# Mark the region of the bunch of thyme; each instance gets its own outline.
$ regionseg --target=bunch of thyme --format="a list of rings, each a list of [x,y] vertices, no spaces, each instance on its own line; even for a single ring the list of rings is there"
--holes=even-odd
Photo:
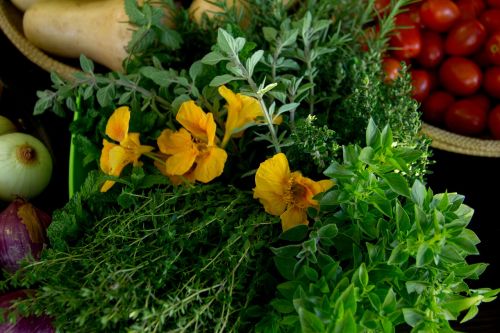
[[[102,205],[117,194],[96,192],[100,178],[94,171],[88,178],[81,191],[63,208],[57,211],[48,232],[52,246],[44,253],[41,261],[27,265],[3,284],[27,288],[39,288],[35,298],[21,301],[19,307],[31,313],[45,313],[53,317],[55,327],[67,332],[221,332],[246,330],[258,320],[249,310],[249,305],[264,301],[273,295],[266,291],[274,282],[265,278],[272,269],[270,257],[262,255],[276,236],[275,221],[258,209],[247,193],[221,184],[173,188],[153,186],[146,189],[128,189],[120,194],[119,205],[109,203],[104,210]],[[87,228],[78,239],[70,239],[67,223],[71,220]],[[137,183],[145,181],[138,170]]]

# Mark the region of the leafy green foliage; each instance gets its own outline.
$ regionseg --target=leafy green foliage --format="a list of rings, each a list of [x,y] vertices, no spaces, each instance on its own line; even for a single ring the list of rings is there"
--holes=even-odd
[[[294,129],[291,134],[291,140],[295,143],[287,149],[288,159],[295,165],[301,165],[303,174],[310,174],[320,173],[337,157],[341,147],[338,145],[336,133],[325,125],[322,127],[315,126],[315,117],[311,116],[307,118],[298,120]]]
[[[366,40],[365,29],[373,25],[373,1],[311,0],[287,7],[280,1],[249,0],[252,19],[244,28],[240,25],[244,16],[216,1],[224,12],[198,26],[190,20],[187,11],[179,8],[174,16],[175,31],[161,25],[161,10],[174,8],[170,0],[140,4],[131,0],[124,2],[131,21],[137,27],[130,45],[124,73],[104,72],[83,55],[80,59],[82,71],[68,82],[52,74],[53,89],[39,92],[35,114],[50,110],[61,116],[79,112],[70,129],[87,166],[97,168],[106,122],[117,106],[128,105],[131,110],[130,132],[140,132],[141,143],[153,145],[163,128],[178,129],[174,118],[182,102],[192,100],[215,117],[220,138],[228,114],[217,88],[223,84],[235,92],[256,98],[263,110],[263,118],[226,147],[228,158],[223,175],[212,184],[173,188],[154,166],[127,167],[117,179],[96,171],[90,173],[82,189],[55,216],[48,233],[51,243],[40,262],[29,266],[2,283],[3,289],[14,287],[38,288],[37,296],[18,303],[24,312],[53,314],[58,328],[72,332],[246,331],[272,332],[392,332],[404,326],[410,330],[432,332],[451,331],[449,320],[469,320],[477,314],[480,304],[494,299],[499,290],[470,289],[464,280],[479,278],[486,264],[467,264],[466,257],[477,253],[478,237],[467,227],[473,212],[456,193],[433,194],[425,185],[429,141],[419,135],[420,120],[416,102],[410,98],[411,84],[407,71],[391,85],[384,84],[381,62],[394,17],[409,0],[392,1],[390,14],[381,19],[378,38]],[[319,198],[322,209],[308,211],[313,226],[298,226],[279,235],[277,219],[264,213],[262,207],[244,190],[254,187],[251,177],[260,162],[275,152],[285,151],[293,169],[299,169],[308,177],[324,171],[337,185]],[[99,193],[99,185],[107,178],[119,182],[107,193]],[[361,41],[367,42],[368,51],[362,50]],[[381,130],[374,124],[388,124]]]
[[[392,332],[404,325],[413,332],[453,332],[448,321],[457,319],[466,310],[465,321],[476,315],[480,303],[494,300],[500,289],[469,289],[465,279],[477,279],[487,266],[481,263],[468,264],[466,258],[477,253],[478,237],[467,227],[473,213],[471,208],[463,204],[463,196],[453,193],[435,194],[417,179],[410,185],[402,174],[421,152],[393,146],[392,130],[386,126],[381,132],[371,120],[366,133],[366,146],[350,145],[343,148],[344,163],[333,162],[325,171],[326,175],[337,181],[336,186],[320,198],[321,209],[308,233],[300,229],[301,238],[289,238],[281,247],[273,248],[275,266],[285,280],[277,286],[279,293],[269,304],[273,312],[262,320],[257,327],[258,332]]]
[[[45,252],[40,263],[25,266],[21,273],[10,278],[9,284],[31,288],[42,285],[35,298],[22,301],[26,310],[35,313],[44,312],[54,317],[56,327],[66,332],[108,332],[225,331],[230,328],[243,330],[255,320],[247,308],[248,304],[255,304],[257,298],[266,299],[266,288],[273,286],[267,272],[272,262],[265,254],[267,244],[275,237],[276,229],[267,214],[256,208],[257,202],[249,200],[249,194],[220,184],[166,189],[155,185],[148,192],[127,190],[118,195],[118,205],[109,203],[112,193],[102,194],[94,190],[99,180],[92,174],[81,191],[55,215],[49,234],[53,246]],[[75,228],[82,228],[79,238],[73,238]]]
[[[379,38],[370,42],[370,52],[361,51],[360,42],[366,27],[372,24],[372,8],[361,1],[315,1],[288,9],[274,1],[252,0],[250,9],[257,14],[248,28],[242,30],[233,11],[221,13],[208,29],[206,24],[200,27],[190,21],[186,11],[176,10],[173,17],[180,40],[179,45],[161,43],[161,33],[155,30],[160,26],[160,7],[146,3],[140,6],[132,0],[126,2],[127,12],[138,28],[133,37],[139,41],[142,29],[151,35],[151,40],[144,44],[144,52],[138,47],[130,47],[131,57],[126,62],[126,73],[96,73],[88,59],[82,57],[81,64],[85,74],[76,76],[72,82],[66,82],[54,76],[54,90],[40,92],[35,114],[50,109],[63,116],[65,110],[76,111],[76,105],[81,105],[81,118],[71,130],[89,139],[96,147],[100,146],[106,120],[117,106],[130,105],[136,126],[132,131],[141,131],[141,138],[155,139],[161,129],[166,127],[175,128],[173,118],[182,102],[192,98],[207,111],[212,112],[220,127],[224,126],[224,115],[216,87],[226,83],[232,90],[257,97],[264,110],[264,126],[248,129],[240,147],[246,147],[250,141],[256,139],[278,152],[294,145],[293,152],[301,149],[300,135],[293,132],[301,127],[294,123],[314,114],[317,118],[316,126],[331,129],[336,133],[329,136],[340,144],[361,142],[369,116],[379,123],[388,123],[394,131],[395,140],[400,145],[424,151],[422,157],[411,166],[412,178],[423,178],[428,162],[428,141],[419,136],[420,118],[416,103],[409,97],[411,88],[409,76],[405,76],[391,86],[382,83],[381,56],[385,50],[387,36],[392,26],[390,20],[407,1],[396,1],[389,16],[382,20]],[[284,117],[283,125],[277,126],[271,123],[278,116]],[[331,161],[315,159],[319,166],[328,165]],[[172,11],[171,3],[164,1],[160,6]],[[83,155],[95,158],[95,153],[83,150]],[[262,160],[254,160],[250,165],[257,165]]]

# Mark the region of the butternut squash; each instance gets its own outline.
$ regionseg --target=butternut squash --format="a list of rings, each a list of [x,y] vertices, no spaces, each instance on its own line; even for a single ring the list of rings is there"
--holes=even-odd
[[[193,0],[188,10],[189,16],[193,21],[199,25],[203,24],[203,15],[206,14],[208,19],[212,20],[216,19],[216,15],[223,12],[223,9],[219,6],[215,5],[213,0]],[[238,12],[238,14],[243,13],[243,16],[240,25],[244,28],[248,26],[250,22],[251,16],[251,6],[244,0],[224,0],[228,9],[234,7]],[[282,0],[283,5],[287,8],[289,8],[295,4],[299,0]]]
[[[11,1],[14,5],[16,7],[20,10],[24,12],[25,11],[32,5],[39,0],[11,0]]]
[[[77,58],[82,54],[96,62],[114,71],[123,71],[122,62],[128,55],[126,48],[131,38],[134,27],[129,22],[125,9],[124,0],[40,0],[26,10],[23,20],[23,27],[26,38],[39,48],[55,55],[72,58]]]
[[[199,25],[203,25],[203,15],[206,14],[208,19],[212,20],[216,19],[216,15],[224,11],[221,7],[214,4],[212,0],[193,0],[190,5],[188,9],[189,18]],[[246,14],[242,19],[241,26],[248,26],[249,22],[248,13],[248,7],[244,0],[225,0],[227,8],[235,7],[236,10],[241,11]]]

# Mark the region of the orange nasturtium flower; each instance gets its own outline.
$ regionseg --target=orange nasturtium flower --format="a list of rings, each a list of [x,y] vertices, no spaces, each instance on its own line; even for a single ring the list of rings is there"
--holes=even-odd
[[[264,116],[262,109],[257,99],[239,93],[235,93],[224,86],[220,86],[218,89],[220,95],[226,100],[227,104],[226,106],[228,111],[225,127],[225,131],[221,146],[225,148],[231,136],[242,133],[246,128],[258,122],[257,118]],[[282,117],[277,117],[273,122],[278,124],[281,123]]]
[[[159,148],[162,153],[168,156],[165,162],[165,166],[164,173],[175,179],[181,176],[188,180],[197,180],[204,183],[209,182],[220,175],[223,171],[227,157],[227,153],[216,145],[216,126],[212,113],[206,113],[192,101],[187,101],[182,104],[175,119],[184,127],[175,132],[169,129],[165,129],[157,139],[157,143]]]
[[[319,204],[313,197],[319,193],[326,191],[334,185],[333,180],[328,180],[314,181],[309,178],[305,177],[298,171],[291,172],[289,166],[286,156],[282,153],[278,153],[271,158],[261,163],[256,173],[255,179],[256,185],[254,189],[254,198],[258,199],[263,205],[266,212],[276,216],[280,216],[283,232],[300,224],[308,225],[307,213],[306,212],[307,208],[312,207],[318,208]]]
[[[139,133],[129,133],[130,111],[128,107],[124,106],[116,109],[108,120],[105,131],[106,135],[115,141],[119,142],[119,145],[103,138],[103,147],[100,159],[100,166],[102,171],[108,175],[119,176],[124,168],[131,163],[135,166],[142,165],[139,160],[140,156],[153,150],[153,147],[140,144],[139,137]],[[114,185],[115,181],[108,180],[101,186],[101,192],[106,192]]]

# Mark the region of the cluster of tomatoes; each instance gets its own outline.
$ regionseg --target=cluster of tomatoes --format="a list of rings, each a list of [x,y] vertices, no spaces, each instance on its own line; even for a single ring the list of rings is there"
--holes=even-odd
[[[462,135],[500,139],[500,0],[423,0],[412,4],[401,13],[395,17],[395,30],[389,40],[390,51],[384,59],[383,66],[388,81],[393,80],[398,74],[402,60],[409,65],[413,88],[413,98],[420,102],[424,121]],[[381,16],[388,10],[390,0],[376,0],[375,7]]]

